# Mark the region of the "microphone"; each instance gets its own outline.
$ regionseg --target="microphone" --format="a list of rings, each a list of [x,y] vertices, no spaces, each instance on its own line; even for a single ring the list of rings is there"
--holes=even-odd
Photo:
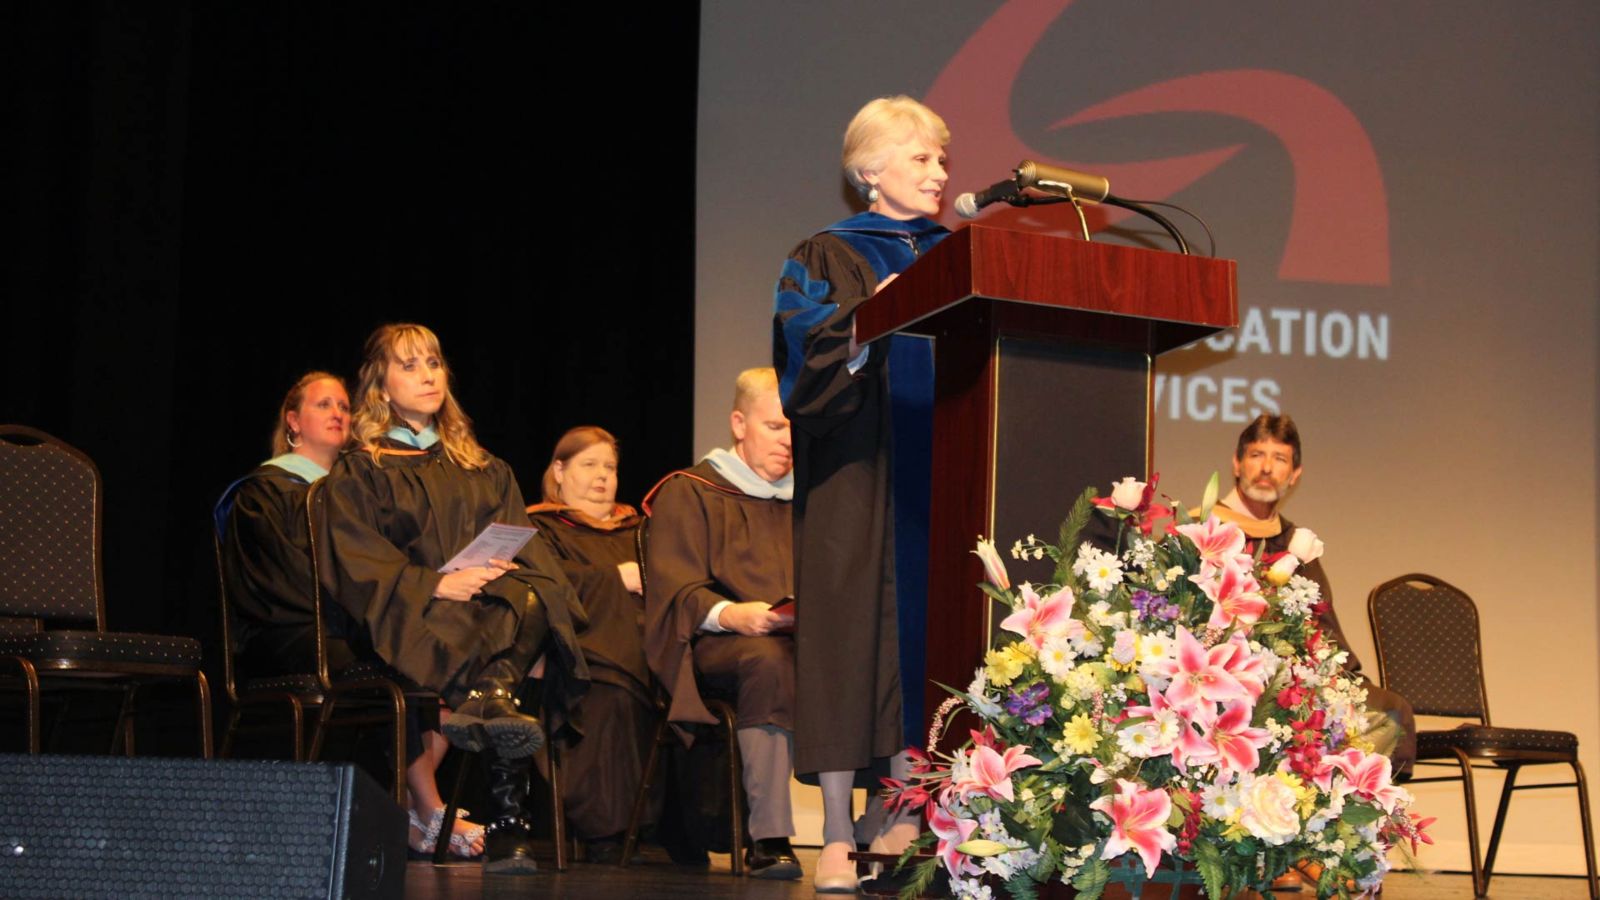
[[[1004,201],[1009,202],[1019,197],[1020,189],[1018,182],[1014,179],[1006,179],[976,193],[969,192],[959,195],[954,202],[953,207],[956,213],[963,218],[974,218],[979,210],[994,203]]]
[[[1024,159],[1015,170],[1015,183],[1020,189],[1035,186],[1052,187],[1066,187],[1075,198],[1101,203],[1110,195],[1109,181],[1104,177]]]

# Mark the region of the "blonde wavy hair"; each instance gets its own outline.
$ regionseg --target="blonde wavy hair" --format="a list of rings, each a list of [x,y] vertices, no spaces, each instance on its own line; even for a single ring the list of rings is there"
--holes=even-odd
[[[355,442],[377,459],[384,450],[377,441],[392,428],[404,424],[385,397],[384,380],[390,364],[412,356],[436,356],[440,361],[444,379],[443,403],[434,416],[433,425],[450,460],[464,469],[480,469],[487,465],[491,455],[475,440],[470,419],[454,399],[449,367],[441,351],[438,337],[425,326],[409,323],[392,323],[381,326],[370,335],[365,344],[352,417],[352,432]]]

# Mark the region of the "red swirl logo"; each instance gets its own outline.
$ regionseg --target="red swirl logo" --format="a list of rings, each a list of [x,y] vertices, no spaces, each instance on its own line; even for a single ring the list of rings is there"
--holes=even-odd
[[[1386,286],[1390,277],[1387,200],[1381,172],[1369,137],[1353,113],[1335,95],[1309,80],[1279,71],[1240,69],[1204,72],[1155,83],[1084,107],[1048,125],[1050,132],[1088,123],[1168,113],[1215,113],[1251,122],[1278,140],[1294,167],[1292,211],[1277,275],[1283,280]],[[1119,195],[1156,200],[1166,199],[1226,164],[1245,144],[1229,144],[1184,155],[1128,163],[1071,161],[1041,153],[1014,131],[1009,112],[1012,89],[1025,63],[1048,28],[1073,0],[1011,0],[990,17],[957,52],[929,89],[924,101],[965,133],[983,138],[961,148],[963,171],[1003,173],[1024,157],[1108,176]],[[985,216],[988,221],[1026,230],[1076,233],[1076,214],[1062,206],[1004,210]],[[1100,228],[1128,214],[1098,206],[1092,223]]]

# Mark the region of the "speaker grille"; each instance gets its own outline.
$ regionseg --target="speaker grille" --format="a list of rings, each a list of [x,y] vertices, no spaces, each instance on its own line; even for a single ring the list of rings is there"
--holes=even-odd
[[[115,897],[328,897],[332,891],[362,896],[376,887],[386,863],[403,869],[403,860],[385,860],[382,836],[358,835],[348,850],[354,864],[346,886],[345,859],[355,772],[348,766],[265,762],[0,755],[0,895],[8,898]],[[390,800],[388,816],[399,818]]]

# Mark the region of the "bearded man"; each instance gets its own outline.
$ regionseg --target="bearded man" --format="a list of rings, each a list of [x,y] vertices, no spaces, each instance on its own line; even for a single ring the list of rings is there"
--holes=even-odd
[[[1409,777],[1416,752],[1414,715],[1406,699],[1369,681],[1361,671],[1361,665],[1345,637],[1334,608],[1332,590],[1320,559],[1322,544],[1309,529],[1298,529],[1279,510],[1303,473],[1301,442],[1297,427],[1290,416],[1262,414],[1239,434],[1232,466],[1236,487],[1213,507],[1212,512],[1219,520],[1237,525],[1251,542],[1263,542],[1265,556],[1289,551],[1302,563],[1297,573],[1314,581],[1321,591],[1321,629],[1349,654],[1345,669],[1360,680],[1367,692],[1368,726],[1362,736],[1373,744],[1375,751],[1390,757],[1396,781]]]

